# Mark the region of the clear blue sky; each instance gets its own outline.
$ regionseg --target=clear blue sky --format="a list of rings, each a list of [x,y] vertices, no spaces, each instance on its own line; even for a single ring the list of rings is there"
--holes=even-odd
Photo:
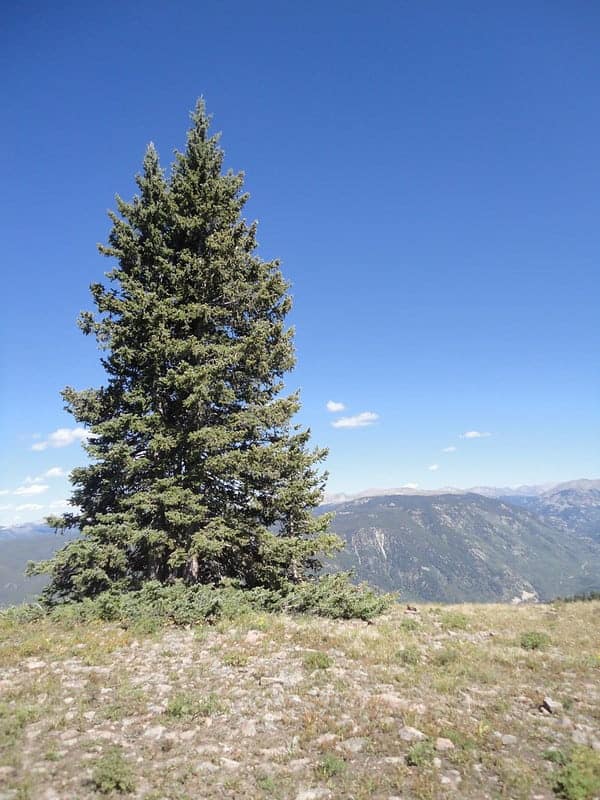
[[[222,136],[228,166],[246,171],[250,218],[259,218],[261,255],[280,258],[293,287],[298,365],[287,385],[303,389],[301,421],[311,427],[316,443],[329,446],[330,492],[413,483],[425,487],[555,481],[600,475],[599,397],[600,191],[600,5],[590,2],[338,2],[227,2],[63,3],[11,3],[4,11],[0,37],[1,101],[2,359],[0,522],[40,518],[69,494],[66,479],[58,474],[83,461],[76,433],[50,434],[77,425],[62,409],[60,387],[97,385],[102,377],[94,345],[74,325],[79,310],[90,307],[88,288],[110,265],[94,249],[109,231],[106,213],[116,192],[129,198],[147,141],[154,140],[166,166],[175,147],[183,147],[189,111],[202,94]],[[333,421],[367,412],[371,415],[334,428]],[[341,413],[326,410],[328,400],[346,405]],[[469,430],[491,435],[461,439]]]

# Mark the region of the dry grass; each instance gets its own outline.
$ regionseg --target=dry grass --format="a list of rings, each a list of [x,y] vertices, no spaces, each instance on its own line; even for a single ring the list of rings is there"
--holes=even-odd
[[[23,625],[0,619],[0,800],[84,800],[104,794],[159,800],[190,800],[194,798],[395,798],[429,800],[446,797],[528,800],[555,797],[568,770],[589,769],[593,798],[596,748],[600,748],[600,602],[547,606],[466,605],[442,609],[423,605],[414,616],[399,608],[372,624],[262,615],[195,629],[167,629],[153,633],[132,632],[111,624],[38,621]],[[539,710],[546,695],[563,705],[550,714]],[[406,739],[406,725],[425,735],[421,743]],[[451,740],[449,749],[436,751],[437,737]],[[546,756],[560,750],[560,759]]]

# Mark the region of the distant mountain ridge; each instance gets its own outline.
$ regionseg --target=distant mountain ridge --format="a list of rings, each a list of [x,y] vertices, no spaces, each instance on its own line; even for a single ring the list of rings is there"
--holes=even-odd
[[[509,601],[527,592],[543,600],[600,589],[600,536],[584,535],[566,527],[553,526],[528,509],[501,499],[475,494],[446,493],[435,495],[395,495],[365,497],[321,508],[322,512],[330,510],[335,512],[333,530],[345,540],[346,548],[335,559],[336,567],[354,570],[358,579],[368,581],[386,590],[398,590],[408,599],[451,602],[486,601]]]
[[[415,486],[409,485],[393,488],[371,488],[354,493],[346,493],[326,494],[323,501],[322,505],[331,505],[367,497],[399,495],[412,496],[427,496],[445,494],[478,494],[489,497],[536,497],[567,489],[586,491],[600,490],[600,479],[580,479],[572,481],[548,483],[536,485],[521,485],[513,487],[500,487],[478,486],[465,489],[454,487],[442,487],[438,489],[420,489]]]
[[[316,513],[334,512],[333,530],[345,540],[347,547],[332,564],[335,568],[354,569],[358,580],[367,580],[385,590],[398,590],[404,598],[440,602],[479,601],[509,601],[525,592],[542,599],[600,590],[600,480],[586,480],[511,488],[478,487],[478,492],[457,489],[420,491],[408,486],[390,490],[372,489],[353,496],[335,496],[328,505],[321,505]],[[77,533],[59,536],[43,524],[34,524],[0,529],[0,606],[36,598],[44,584],[44,577],[24,578],[26,562],[46,559]]]

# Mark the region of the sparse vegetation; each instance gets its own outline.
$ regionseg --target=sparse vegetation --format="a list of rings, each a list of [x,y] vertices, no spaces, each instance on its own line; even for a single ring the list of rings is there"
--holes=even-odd
[[[574,748],[562,765],[554,786],[556,794],[565,800],[593,800],[600,795],[600,754],[588,747],[579,746]]]
[[[319,763],[316,770],[318,774],[326,778],[331,778],[343,773],[346,768],[346,764],[344,760],[333,754],[327,753]]]
[[[594,799],[600,729],[598,680],[600,667],[595,630],[600,604],[596,601],[567,605],[418,607],[416,629],[406,630],[404,610],[397,605],[370,624],[265,610],[265,603],[190,626],[160,623],[158,632],[142,633],[127,618],[103,619],[72,606],[39,615],[21,608],[0,615],[0,780],[8,797],[41,800],[39,786],[64,797],[92,800],[95,796],[134,793],[147,800],[182,800],[200,795],[207,800],[233,800],[238,797],[294,799],[304,790],[328,792],[329,800],[402,797],[406,800],[438,800],[449,795],[466,800],[484,797],[529,800],[535,795],[572,800]],[[540,653],[519,647],[522,634],[548,631],[553,644]],[[468,618],[466,631],[440,624],[444,613]],[[172,613],[179,588],[171,598],[155,607]],[[221,599],[227,609],[237,595]]]
[[[110,794],[114,792],[121,794],[128,794],[135,791],[136,784],[133,771],[119,747],[111,747],[103,756],[98,759],[94,765],[91,783],[94,791],[103,794]]]
[[[317,670],[315,669],[324,670],[332,666],[333,660],[328,654],[318,651],[307,653],[304,658],[304,666],[309,670]]]
[[[521,647],[526,650],[531,650],[529,651],[544,649],[550,644],[550,637],[545,633],[537,631],[528,631],[521,634],[519,642]]]

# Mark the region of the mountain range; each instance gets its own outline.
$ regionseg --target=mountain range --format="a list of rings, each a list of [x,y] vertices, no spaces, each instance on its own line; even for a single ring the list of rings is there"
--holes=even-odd
[[[366,580],[384,590],[398,591],[403,599],[439,602],[484,601],[509,601],[531,596],[541,600],[600,590],[600,480],[582,480],[565,483],[511,488],[478,487],[473,490],[448,489],[420,492],[412,488],[368,490],[352,496],[330,496],[316,513],[335,512],[332,528],[344,540],[346,547],[328,567],[354,570],[357,580]],[[0,606],[33,599],[43,586],[43,578],[25,578],[23,572],[28,561],[46,559],[76,533],[59,536],[42,524],[35,524],[10,528],[0,528]]]

